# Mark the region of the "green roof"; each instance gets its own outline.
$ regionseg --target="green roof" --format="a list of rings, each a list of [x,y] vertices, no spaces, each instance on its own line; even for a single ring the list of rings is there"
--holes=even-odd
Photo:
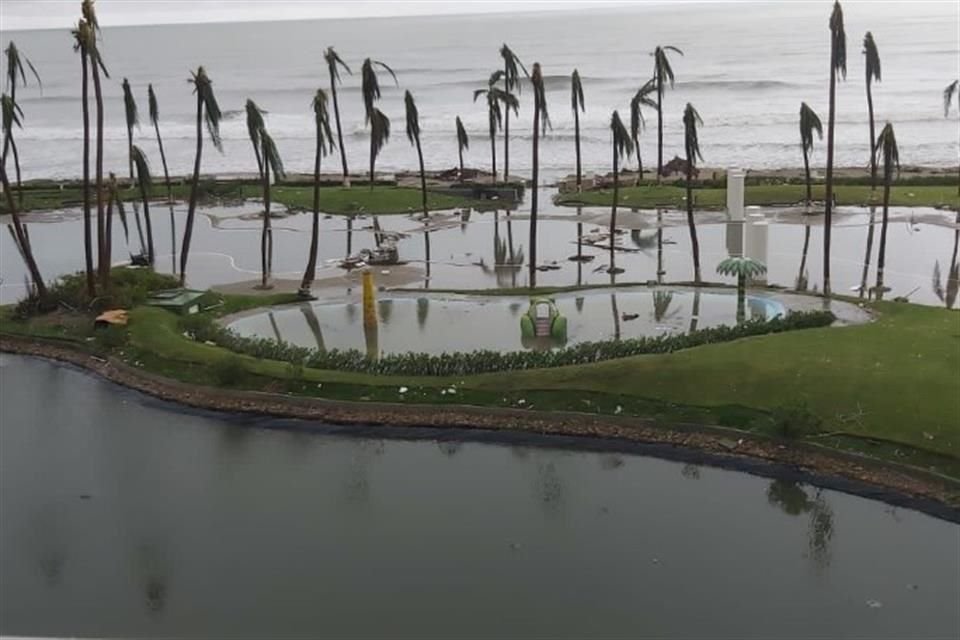
[[[166,307],[186,307],[200,300],[207,293],[203,291],[183,288],[154,291],[147,299],[146,304],[153,306]]]

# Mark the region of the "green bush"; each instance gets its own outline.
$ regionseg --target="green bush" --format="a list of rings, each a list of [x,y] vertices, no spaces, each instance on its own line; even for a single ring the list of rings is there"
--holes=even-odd
[[[239,383],[243,378],[245,374],[244,364],[242,358],[235,354],[229,354],[215,361],[212,366],[212,373],[216,382],[224,386],[233,386]]]
[[[320,351],[270,339],[243,337],[213,322],[198,321],[187,333],[198,342],[210,341],[230,350],[257,358],[304,364],[312,368],[388,375],[435,376],[452,376],[586,364],[643,354],[668,353],[683,349],[747,337],[800,329],[829,326],[836,318],[830,311],[796,312],[769,320],[751,320],[735,326],[712,327],[686,334],[673,334],[616,341],[586,342],[555,351],[526,351],[504,352],[485,350],[449,354],[403,353],[386,355],[377,360],[368,359],[364,352],[356,350],[340,350]]]
[[[110,351],[117,349],[126,345],[129,337],[128,331],[125,327],[115,326],[108,326],[97,328],[94,333],[95,342],[100,349]]]
[[[144,302],[152,291],[179,287],[179,281],[173,276],[157,273],[150,269],[138,268],[116,267],[111,270],[110,288],[104,292],[98,283],[97,289],[98,295],[91,299],[87,293],[85,272],[80,272],[63,276],[49,286],[46,295],[42,298],[30,296],[18,302],[15,310],[17,315],[24,317],[52,311],[62,307],[77,311],[87,311],[100,312],[107,309],[120,308],[129,309]]]
[[[822,432],[822,419],[811,411],[804,400],[787,405],[777,407],[772,413],[775,429],[782,436],[793,439],[798,439]]]

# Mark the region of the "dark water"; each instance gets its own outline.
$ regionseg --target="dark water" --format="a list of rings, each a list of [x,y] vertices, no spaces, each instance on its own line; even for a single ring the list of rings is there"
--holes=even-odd
[[[960,527],[922,514],[839,493],[740,473],[634,456],[471,443],[384,441],[272,429],[277,423],[185,414],[84,374],[39,360],[0,356],[0,633],[19,635],[210,637],[678,637],[784,637],[945,638],[960,635]]]

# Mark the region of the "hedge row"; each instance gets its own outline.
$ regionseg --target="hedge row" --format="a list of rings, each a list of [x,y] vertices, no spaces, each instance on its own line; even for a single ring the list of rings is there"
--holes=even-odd
[[[301,347],[271,339],[242,337],[203,316],[185,319],[182,329],[188,336],[198,341],[211,342],[235,352],[258,358],[301,364],[311,368],[388,375],[427,376],[457,376],[504,371],[523,370],[593,363],[636,355],[666,353],[707,344],[725,342],[747,337],[794,330],[828,326],[836,319],[830,311],[795,312],[769,320],[752,320],[733,326],[712,327],[685,334],[672,334],[615,341],[586,342],[562,349],[550,351],[523,351],[503,352],[487,350],[443,354],[411,353],[389,354],[374,361],[358,350],[337,350],[323,351]]]

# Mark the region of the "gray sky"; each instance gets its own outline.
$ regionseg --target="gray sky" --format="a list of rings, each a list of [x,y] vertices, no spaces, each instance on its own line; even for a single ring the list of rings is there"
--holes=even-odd
[[[429,15],[575,9],[590,7],[604,8],[633,3],[622,0],[551,0],[271,0],[96,0],[97,11],[101,26],[209,22],[312,19],[317,18],[378,17],[416,15]],[[4,31],[52,28],[68,28],[74,24],[80,13],[80,0],[0,0],[0,27]]]

